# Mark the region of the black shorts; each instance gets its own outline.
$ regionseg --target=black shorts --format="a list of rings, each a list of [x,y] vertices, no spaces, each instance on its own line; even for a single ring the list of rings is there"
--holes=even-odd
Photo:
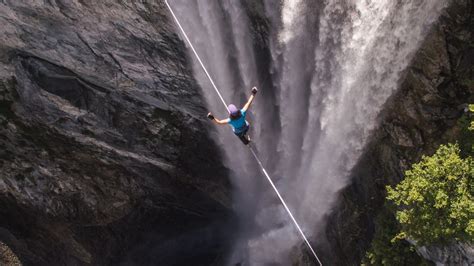
[[[248,131],[250,126],[248,125],[246,125],[246,126],[243,131],[242,131],[238,133],[234,132],[234,134],[240,137],[241,136],[247,135],[246,134]]]

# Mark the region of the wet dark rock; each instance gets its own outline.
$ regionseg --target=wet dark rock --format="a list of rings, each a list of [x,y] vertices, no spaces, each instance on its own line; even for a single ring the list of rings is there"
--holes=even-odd
[[[219,262],[229,246],[228,226],[232,226],[233,216],[230,206],[230,188],[227,169],[221,164],[219,151],[208,135],[205,117],[204,103],[190,69],[183,44],[179,39],[162,1],[153,4],[109,1],[90,2],[79,1],[46,1],[40,4],[11,1],[0,2],[0,134],[0,242],[6,243],[26,265],[192,265],[208,265]]]

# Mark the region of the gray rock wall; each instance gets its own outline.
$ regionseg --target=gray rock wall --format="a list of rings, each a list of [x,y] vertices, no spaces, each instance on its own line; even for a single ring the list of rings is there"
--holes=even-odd
[[[0,1],[0,137],[0,241],[8,244],[26,265],[132,265],[137,264],[188,265],[191,260],[200,265],[208,265],[226,252],[230,240],[225,229],[233,223],[230,208],[230,187],[226,169],[221,164],[219,151],[210,138],[204,120],[206,112],[199,88],[193,78],[183,46],[161,0],[152,4],[135,1],[54,1]]]
[[[444,246],[425,246],[417,248],[417,252],[423,257],[428,260],[432,262],[437,266],[451,265],[454,266],[470,266],[474,264],[474,247],[472,244],[460,243],[455,243],[450,245]]]

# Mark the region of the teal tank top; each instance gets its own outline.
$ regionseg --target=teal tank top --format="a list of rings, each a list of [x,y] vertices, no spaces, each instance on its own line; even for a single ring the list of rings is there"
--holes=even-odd
[[[243,109],[241,109],[241,114],[240,118],[233,120],[229,118],[229,124],[232,126],[234,133],[239,133],[244,132],[248,125],[248,123],[245,118],[246,118],[246,111],[243,111]]]

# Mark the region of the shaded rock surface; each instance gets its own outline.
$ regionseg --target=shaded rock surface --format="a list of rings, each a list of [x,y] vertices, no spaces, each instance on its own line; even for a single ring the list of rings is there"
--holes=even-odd
[[[474,57],[474,20],[474,5],[472,1],[456,0],[446,10],[421,47],[401,83],[401,87],[397,93],[391,97],[380,117],[381,124],[354,171],[352,184],[341,193],[339,206],[329,217],[326,236],[330,244],[323,257],[332,265],[359,265],[361,260],[369,246],[374,230],[374,219],[383,204],[385,196],[385,186],[396,184],[401,180],[403,172],[413,163],[419,160],[423,154],[432,154],[440,144],[454,141],[460,134],[459,119],[466,110],[467,104],[473,102],[474,82],[474,71],[473,67]]]
[[[442,265],[455,265],[470,266],[474,264],[474,246],[464,243],[456,243],[446,246],[427,246],[421,247],[417,249],[418,253],[426,259],[434,262],[437,266]]]
[[[192,76],[183,45],[176,33],[163,2],[93,1],[0,1],[0,134],[0,240],[8,245],[26,265],[219,265],[229,246],[228,227],[234,224],[230,208],[228,172],[220,163],[220,153],[208,135],[203,119],[206,112],[198,87]]]

